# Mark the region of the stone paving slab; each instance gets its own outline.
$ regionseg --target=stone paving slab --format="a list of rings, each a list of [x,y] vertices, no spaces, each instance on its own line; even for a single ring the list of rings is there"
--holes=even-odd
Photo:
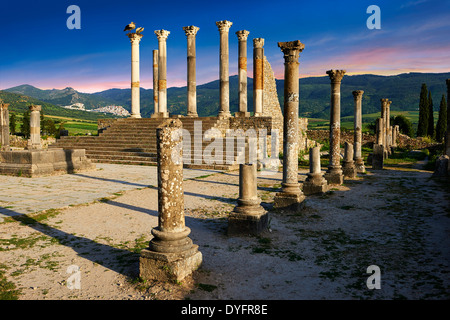
[[[143,166],[108,164],[97,163],[97,170],[73,174],[31,178],[7,176],[0,175],[0,218],[11,216],[36,212],[49,209],[55,209],[80,204],[89,203],[102,198],[114,195],[114,193],[151,186],[157,186],[157,166]],[[219,172],[219,170],[190,169],[183,169],[184,180]]]

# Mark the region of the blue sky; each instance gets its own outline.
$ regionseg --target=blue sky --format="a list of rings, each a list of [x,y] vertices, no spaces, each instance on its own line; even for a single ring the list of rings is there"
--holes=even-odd
[[[157,49],[158,43],[154,30],[165,29],[171,32],[167,41],[167,67],[169,87],[186,85],[186,36],[181,27],[191,25],[200,27],[196,40],[197,52],[197,85],[219,79],[219,34],[215,21],[228,20],[233,22],[229,35],[230,59],[230,75],[237,74],[238,42],[235,32],[244,29],[250,31],[248,40],[249,76],[252,76],[252,38],[265,38],[265,53],[275,72],[277,78],[283,78],[283,56],[276,42],[298,40],[306,45],[300,57],[300,77],[325,75],[325,71],[331,69],[346,69],[348,74],[359,74],[368,73],[386,75],[408,72],[450,72],[450,0],[372,1],[264,1],[95,1],[3,1],[0,6],[1,43],[0,50],[0,89],[27,83],[43,89],[73,87],[82,92],[93,92],[114,88],[129,88],[131,45],[122,28],[131,21],[145,28],[140,46],[141,74],[141,87],[152,88],[152,50]],[[70,15],[66,13],[68,5],[78,5],[81,10],[81,30],[69,30],[65,24]],[[381,29],[367,29],[366,22],[370,15],[365,11],[369,5],[378,5],[381,10]]]

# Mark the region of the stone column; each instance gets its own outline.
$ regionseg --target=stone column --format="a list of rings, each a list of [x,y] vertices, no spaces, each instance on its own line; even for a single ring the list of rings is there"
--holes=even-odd
[[[263,91],[264,77],[263,73],[264,65],[264,51],[263,47],[264,43],[264,38],[254,38],[253,41],[253,102],[254,116],[262,116],[263,112]]]
[[[372,169],[379,170],[383,169],[384,153],[384,149],[383,145],[378,144],[374,144],[373,146],[372,163]]]
[[[376,144],[383,145],[384,145],[384,119],[382,118],[377,118],[376,121]]]
[[[361,173],[365,171],[364,161],[363,161],[361,148],[362,146],[362,96],[364,92],[363,90],[358,90],[352,92],[354,99],[354,158],[356,170]]]
[[[0,135],[1,141],[0,139],[1,150],[4,151],[9,151],[10,149],[10,142],[9,121],[9,109],[8,111],[9,104],[5,104],[1,102],[0,103]]]
[[[142,250],[140,258],[140,275],[143,279],[173,280],[181,280],[198,268],[202,261],[202,255],[189,237],[190,229],[185,226],[183,185],[182,138],[182,122],[178,119],[167,119],[156,129],[157,149],[158,189],[158,226],[152,229],[153,238],[149,244],[149,248]]]
[[[386,110],[386,119],[385,123],[386,137],[386,141],[385,141],[388,154],[392,154],[391,146],[392,144],[391,128],[390,123],[390,106],[392,102],[393,101],[387,101]]]
[[[158,67],[158,63],[159,57],[158,50],[153,50],[153,95],[154,107],[154,111],[153,115],[158,115],[159,113],[158,94],[159,90],[158,89],[158,72],[159,74]]]
[[[309,149],[309,167],[310,171],[307,175],[307,177],[303,185],[303,194],[308,195],[319,193],[324,193],[328,191],[329,187],[326,180],[323,176],[321,169],[320,156],[320,147],[314,147]]]
[[[225,20],[216,22],[220,33],[220,67],[219,71],[220,81],[220,108],[218,116],[221,117],[227,117],[231,116],[229,108],[229,46],[228,39],[229,29],[232,25],[232,22]]]
[[[239,179],[239,193],[238,204],[230,214],[228,220],[228,235],[256,235],[267,229],[268,218],[268,214],[260,204],[261,200],[257,194],[257,165],[248,163],[244,164],[240,164]]]
[[[304,49],[304,45],[299,40],[288,42],[279,42],[278,45],[283,53],[285,62],[284,65],[285,69],[284,74],[284,111],[283,134],[283,179],[281,192],[277,193],[274,199],[274,208],[286,208],[301,209],[303,201],[305,197],[300,188],[298,181],[298,129],[299,107],[299,63],[298,61],[300,52]]]
[[[240,117],[248,117],[250,113],[248,112],[247,105],[247,38],[250,32],[245,30],[241,30],[236,32],[238,38],[239,44],[238,50],[239,50],[238,54],[239,58],[238,63],[239,90],[239,112],[236,113],[235,116]]]
[[[170,33],[169,31],[161,29],[154,31],[158,39],[158,99],[159,117],[168,117],[169,115],[167,108],[167,61],[166,40]]]
[[[187,83],[188,81],[187,90],[187,117],[198,117],[197,108],[196,83],[196,44],[195,46],[196,35],[199,29],[198,27],[194,26],[188,26],[183,28],[187,37]]]
[[[381,103],[381,117],[383,120],[382,143],[385,151],[384,153],[386,159],[388,152],[388,144],[387,125],[388,107],[389,99],[383,98],[384,99],[380,99]]]
[[[340,87],[341,81],[346,71],[344,70],[330,70],[326,72],[329,76],[331,80],[331,90],[330,113],[330,156],[328,169],[324,176],[329,185],[339,185],[343,183],[343,175],[342,168],[340,164],[340,93]]]
[[[131,42],[131,94],[131,118],[141,118],[140,111],[140,82],[139,59],[139,45],[140,41],[143,36],[142,34],[134,33],[128,33],[127,35]]]
[[[392,139],[392,147],[397,147],[397,138],[399,130],[399,125],[396,125],[391,127],[392,128],[391,133],[392,131],[391,135]]]
[[[355,165],[353,158],[354,158],[354,153],[353,144],[351,144],[347,142],[345,142],[344,156],[343,167],[343,172],[344,178],[352,179],[356,177],[357,173]]]
[[[30,139],[29,139],[27,148],[30,149],[40,149],[42,148],[40,136],[40,117],[41,105],[31,105],[30,107],[29,105],[30,115]]]

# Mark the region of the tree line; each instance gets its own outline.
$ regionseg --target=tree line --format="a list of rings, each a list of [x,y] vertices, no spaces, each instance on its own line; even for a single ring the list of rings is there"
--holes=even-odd
[[[14,135],[19,134],[26,138],[30,138],[30,111],[28,110],[22,114],[22,118],[21,122],[19,126],[20,131],[17,131],[18,122],[19,120],[16,113],[10,112],[9,125],[10,134]],[[42,111],[40,114],[40,123],[41,135],[54,136],[59,138],[60,133],[64,128],[64,122],[57,123],[53,119],[45,118]]]
[[[445,94],[442,94],[439,110],[438,119],[435,127],[434,122],[434,107],[430,89],[428,90],[427,86],[424,82],[421,88],[419,106],[419,121],[417,131],[417,137],[428,137],[437,141],[438,142],[442,142],[444,138],[447,127],[447,104],[445,98]]]

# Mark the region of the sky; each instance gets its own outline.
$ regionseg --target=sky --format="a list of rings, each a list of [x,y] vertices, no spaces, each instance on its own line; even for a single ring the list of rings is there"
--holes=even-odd
[[[264,0],[190,1],[97,1],[93,0],[23,1],[7,0],[0,3],[0,90],[26,83],[44,89],[72,87],[78,91],[90,93],[115,88],[130,88],[131,70],[131,44],[123,29],[131,21],[144,28],[140,49],[140,86],[149,90],[153,85],[152,50],[158,49],[158,40],[153,31],[163,29],[171,31],[167,41],[167,87],[186,87],[187,73],[187,39],[182,27],[194,25],[200,28],[196,38],[196,61],[197,85],[219,79],[219,32],[215,22],[225,19],[233,23],[229,31],[230,76],[238,74],[238,41],[235,31],[248,30],[248,76],[252,77],[253,38],[265,38],[264,52],[273,69],[277,79],[283,79],[284,66],[283,55],[278,46],[278,42],[299,40],[306,46],[299,58],[299,77],[325,76],[328,69],[345,69],[348,75],[361,74],[393,75],[408,72],[450,72],[450,0],[410,0],[310,1],[298,0],[268,1]],[[71,4],[80,7],[80,29],[69,29],[66,24],[72,13],[65,12]],[[380,7],[380,29],[369,29],[366,24],[374,12],[366,12],[370,4]]]

